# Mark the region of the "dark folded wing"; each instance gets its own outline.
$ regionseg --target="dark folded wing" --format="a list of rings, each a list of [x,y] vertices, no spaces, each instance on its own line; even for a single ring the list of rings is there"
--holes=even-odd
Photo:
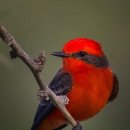
[[[64,95],[68,94],[68,93],[70,90],[72,86],[72,82],[70,74],[64,71],[62,70],[64,69],[60,69],[57,73],[56,75],[51,82],[49,86],[50,89],[57,95]],[[44,98],[40,103],[37,110],[34,120],[31,130],[36,130],[36,129],[41,122],[52,112],[55,107],[50,101],[46,101]]]
[[[50,84],[49,87],[56,95],[64,95],[68,94],[68,93],[70,90],[72,86],[72,81],[71,77],[69,73],[62,70],[62,69],[60,70],[59,70],[54,78]]]
[[[116,74],[113,73],[113,89],[110,97],[108,101],[109,102],[113,101],[116,97],[117,97],[119,88],[119,84]]]

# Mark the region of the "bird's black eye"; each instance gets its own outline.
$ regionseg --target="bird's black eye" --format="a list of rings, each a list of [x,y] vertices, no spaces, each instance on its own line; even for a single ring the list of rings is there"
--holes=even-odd
[[[80,52],[74,53],[72,53],[72,57],[75,58],[81,59],[82,58],[87,55],[87,52],[81,51]]]
[[[84,57],[87,53],[83,51],[80,51],[78,54],[79,57]]]

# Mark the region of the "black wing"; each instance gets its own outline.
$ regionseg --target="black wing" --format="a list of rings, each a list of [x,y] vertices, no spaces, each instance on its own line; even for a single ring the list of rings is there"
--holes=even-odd
[[[64,72],[62,68],[61,70],[59,70],[54,78],[51,82],[49,86],[50,89],[57,95],[66,95],[70,90],[72,86],[72,82],[70,74],[68,72]],[[37,110],[34,120],[31,130],[36,130],[36,129],[41,122],[52,112],[55,107],[50,101],[46,101],[44,98],[40,103]]]
[[[68,94],[68,93],[70,90],[72,86],[72,82],[70,74],[68,72],[64,72],[61,68],[61,70],[59,70],[54,78],[50,84],[49,87],[56,95],[64,95]]]
[[[116,74],[113,73],[113,89],[110,97],[108,101],[109,102],[113,101],[116,97],[117,97],[119,88],[119,84]]]

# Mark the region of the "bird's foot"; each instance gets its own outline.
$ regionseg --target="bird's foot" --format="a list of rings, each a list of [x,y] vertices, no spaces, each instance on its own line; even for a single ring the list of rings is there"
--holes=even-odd
[[[82,130],[82,127],[78,122],[77,125],[73,127],[73,129],[71,130]]]
[[[57,97],[60,101],[61,104],[66,105],[69,103],[69,100],[67,96],[65,95],[60,95],[62,96],[57,96]]]
[[[40,90],[39,90],[37,95],[39,99],[40,100],[45,99],[47,102],[49,99],[49,92],[48,91]]]

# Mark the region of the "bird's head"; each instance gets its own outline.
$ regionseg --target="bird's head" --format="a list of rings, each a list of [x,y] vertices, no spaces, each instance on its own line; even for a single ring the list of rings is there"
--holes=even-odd
[[[85,68],[105,68],[109,66],[106,56],[105,56],[103,51],[99,43],[93,40],[86,38],[78,38],[71,40],[65,44],[62,51],[59,52],[55,52],[51,54],[55,56],[62,57],[63,59],[63,66],[66,70],[73,71],[84,71]]]

